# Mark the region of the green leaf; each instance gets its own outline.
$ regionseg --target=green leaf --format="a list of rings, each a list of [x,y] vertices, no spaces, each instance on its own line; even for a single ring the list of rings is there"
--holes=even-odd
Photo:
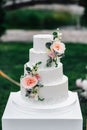
[[[28,93],[26,93],[25,95],[27,98],[28,94]]]
[[[57,58],[55,59],[53,59],[54,64],[55,62],[55,67],[58,67]]]
[[[53,32],[53,35],[57,35],[57,32]]]
[[[59,54],[58,57],[64,57],[64,54]]]
[[[47,61],[46,67],[47,65],[47,67],[51,67],[52,63],[52,58],[49,58]]]
[[[35,66],[36,67],[38,65],[42,64],[42,62],[40,61],[36,63]]]
[[[53,38],[54,39],[58,37],[56,34]]]
[[[47,42],[46,45],[47,48],[50,49],[50,46],[53,44],[51,42]]]
[[[46,61],[49,63],[53,62],[52,61],[52,58],[50,58]]]
[[[44,87],[44,85],[40,84],[39,83],[39,87]]]
[[[32,93],[35,94],[37,94],[37,90],[33,89]]]
[[[36,71],[37,71],[38,68],[36,64],[34,67],[33,65],[33,70]]]
[[[38,100],[41,101],[45,100],[43,99],[45,98],[40,98],[38,95]]]
[[[51,67],[53,65],[51,63],[47,63],[46,65],[47,67]]]
[[[29,72],[31,72],[31,68],[30,67],[26,67],[26,70]]]
[[[58,36],[57,32],[53,32],[53,39],[57,38]]]
[[[36,64],[40,65],[42,62],[40,61]]]
[[[27,90],[26,93],[25,97],[26,95],[26,97],[30,95],[31,94],[31,90]]]

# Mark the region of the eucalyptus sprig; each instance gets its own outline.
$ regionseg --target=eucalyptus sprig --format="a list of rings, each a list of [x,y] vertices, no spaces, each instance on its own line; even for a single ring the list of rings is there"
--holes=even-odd
[[[56,56],[54,59],[50,58],[48,59],[46,65],[47,67],[51,67],[53,62],[55,63],[55,67],[58,67],[57,58]]]
[[[46,65],[47,67],[51,67],[52,65],[52,60],[53,62],[52,58],[48,57],[50,58],[48,59]]]
[[[44,101],[44,98],[42,98],[38,96],[38,100],[40,101]]]
[[[55,38],[58,38],[58,33],[57,32],[53,32],[53,40],[55,40]]]
[[[34,72],[37,72],[39,65],[43,62],[40,61],[38,62],[31,68],[27,66],[26,67],[27,72],[30,74],[31,72],[32,76]]]
[[[62,33],[59,32],[59,28],[58,27],[56,32],[53,32],[53,39],[54,41],[57,37],[60,41],[62,39],[61,35],[62,37]]]
[[[58,67],[57,58],[56,56],[53,60],[54,64],[55,62],[55,67]]]

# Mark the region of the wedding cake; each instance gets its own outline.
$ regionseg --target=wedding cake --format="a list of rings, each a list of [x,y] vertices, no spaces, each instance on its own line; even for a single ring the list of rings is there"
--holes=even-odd
[[[33,35],[33,48],[29,50],[29,62],[24,65],[24,74],[20,79],[20,91],[11,93],[6,107],[2,118],[2,130],[16,130],[20,129],[21,130],[30,130],[28,129],[35,130],[45,130],[43,129],[52,130],[82,130],[82,117],[80,109],[78,97],[76,92],[72,92],[68,90],[68,78],[63,73],[63,66],[60,60],[63,56],[65,51],[65,47],[64,43],[61,42],[61,34],[58,29],[58,32],[53,32],[53,34],[52,35],[46,34]]]
[[[63,65],[60,61],[60,58],[63,57],[65,51],[65,47],[64,43],[61,42],[61,34],[57,28],[57,31],[52,34],[53,35],[47,34],[42,34],[34,35],[33,38],[33,49],[32,47],[29,51],[29,62],[27,62],[24,66],[24,74],[25,75],[21,76],[20,82],[21,90],[21,95],[23,99],[30,103],[31,102],[38,104],[38,103],[43,104],[45,103],[50,104],[56,104],[65,101],[68,97],[68,78],[63,73]]]

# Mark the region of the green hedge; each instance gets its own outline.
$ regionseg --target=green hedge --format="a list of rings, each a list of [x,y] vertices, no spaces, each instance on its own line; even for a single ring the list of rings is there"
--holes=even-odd
[[[84,14],[82,16],[80,20],[80,22],[82,26],[86,26],[87,28],[87,0],[79,0],[80,5],[84,7],[85,11],[84,9]]]
[[[23,9],[19,9],[21,10],[9,11],[7,12],[6,16],[7,28],[11,28],[26,29],[53,29],[59,27],[57,26],[72,25],[76,24],[76,18],[73,18],[72,20],[72,15],[70,13],[66,12],[60,12],[48,10],[37,10]]]
[[[3,7],[3,0],[0,0],[0,37],[4,34],[6,29],[5,22],[5,11]],[[1,40],[1,39],[0,38],[0,40]]]

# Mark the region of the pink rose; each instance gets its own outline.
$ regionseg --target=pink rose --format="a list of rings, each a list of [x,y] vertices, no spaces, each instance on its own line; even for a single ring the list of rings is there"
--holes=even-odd
[[[39,74],[35,74],[36,79],[39,80],[41,79],[39,78],[41,78]]]
[[[26,77],[25,75],[25,77],[21,79],[21,83],[23,87],[29,89],[29,88],[33,88],[37,83],[38,81],[36,77],[34,76],[27,75]]]
[[[52,58],[53,60],[55,57],[55,55],[53,51],[51,53],[51,50],[48,54],[48,56]]]
[[[51,46],[51,51],[53,51],[57,52],[61,54],[63,54],[65,50],[65,46],[64,43],[59,42],[61,41],[55,41]]]

